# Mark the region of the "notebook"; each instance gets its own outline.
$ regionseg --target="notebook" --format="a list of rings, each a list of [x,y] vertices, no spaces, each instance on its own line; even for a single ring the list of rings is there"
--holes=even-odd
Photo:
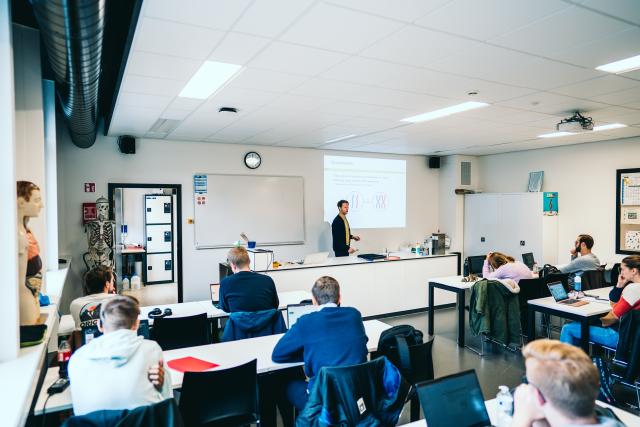
[[[169,360],[167,363],[167,366],[177,371],[182,372],[200,372],[215,368],[220,365],[200,359],[188,356],[181,358]]]

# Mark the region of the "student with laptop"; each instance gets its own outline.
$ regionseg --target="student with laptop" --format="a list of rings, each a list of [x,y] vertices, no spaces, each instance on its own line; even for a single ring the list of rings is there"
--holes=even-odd
[[[546,425],[554,427],[583,425],[593,427],[623,427],[622,423],[612,418],[597,416],[595,402],[599,389],[599,374],[590,357],[580,349],[555,340],[541,339],[529,343],[522,350],[526,368],[526,383],[521,385],[516,389],[514,397],[514,413],[512,427],[528,427],[536,425]]]
[[[609,296],[612,306],[612,310],[606,315],[600,318],[602,326],[590,326],[589,333],[592,342],[614,348],[617,346],[619,336],[617,328],[617,322],[623,315],[632,310],[640,310],[640,255],[627,256],[621,261],[620,272],[616,285],[611,291]],[[581,334],[581,327],[579,322],[573,322],[564,325],[561,331],[560,340],[563,342],[575,345],[579,345]]]
[[[567,264],[556,266],[563,273],[567,273],[580,274],[586,271],[596,270],[601,266],[600,261],[597,256],[593,254],[591,250],[594,244],[594,240],[590,235],[584,234],[578,235],[574,244],[570,251],[571,258],[571,262]]]
[[[532,272],[524,263],[517,261],[511,256],[498,252],[489,252],[485,258],[482,273],[483,278],[488,279],[512,279],[517,283],[522,279],[526,279],[533,278]]]
[[[300,317],[297,321],[277,343],[272,354],[272,360],[277,363],[304,362],[304,371],[309,379],[308,383],[302,379],[291,380],[286,386],[287,399],[300,411],[304,409],[316,375],[321,368],[359,364],[365,362],[368,352],[366,344],[368,340],[360,312],[353,307],[340,307],[340,286],[334,278],[327,276],[318,278],[312,288],[312,301],[318,310]]]
[[[147,340],[137,335],[140,310],[136,299],[129,296],[115,296],[102,304],[99,326],[103,335],[93,340],[76,351],[71,358],[68,367],[72,399],[75,415],[82,415],[98,410],[121,409],[130,409],[159,402],[172,396],[170,379],[162,367],[163,356],[161,348],[156,342]]]
[[[251,271],[250,266],[250,258],[245,248],[241,247],[235,247],[230,249],[227,255],[227,260],[231,269],[234,274],[226,277],[220,282],[219,297],[219,308],[228,313],[241,312],[254,312],[279,308],[279,301],[274,281],[271,277]]]

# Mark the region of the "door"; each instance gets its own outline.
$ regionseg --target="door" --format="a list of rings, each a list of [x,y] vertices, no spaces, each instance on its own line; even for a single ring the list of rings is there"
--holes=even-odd
[[[485,255],[488,251],[500,250],[495,247],[500,244],[499,207],[499,194],[474,194],[465,196],[464,219],[464,257],[470,256]]]

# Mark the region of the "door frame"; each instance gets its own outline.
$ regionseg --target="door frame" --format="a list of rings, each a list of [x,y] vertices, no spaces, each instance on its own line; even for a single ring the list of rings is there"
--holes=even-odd
[[[109,219],[115,220],[114,191],[117,188],[171,188],[176,196],[176,223],[178,237],[176,244],[176,257],[179,267],[177,277],[178,303],[183,303],[183,273],[182,240],[182,193],[181,184],[167,184],[145,183],[108,183],[108,199],[110,204]]]

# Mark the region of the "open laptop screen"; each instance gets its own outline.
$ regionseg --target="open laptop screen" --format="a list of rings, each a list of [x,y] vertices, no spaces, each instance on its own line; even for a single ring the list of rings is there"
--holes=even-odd
[[[429,427],[450,427],[454,425],[459,426],[480,427],[492,425],[486,409],[484,399],[475,371],[469,370],[463,372],[418,384],[417,391],[426,422]]]
[[[562,283],[563,282],[558,281],[556,282],[552,282],[547,285],[551,294],[555,300],[556,301],[562,301],[568,299],[568,296],[566,291]]]
[[[297,321],[300,317],[308,313],[312,312],[317,311],[317,306],[312,305],[308,304],[291,304],[287,306],[287,322],[289,330]]]
[[[529,269],[533,269],[535,263],[535,259],[534,258],[533,253],[526,253],[522,254],[523,263],[529,267]]]

